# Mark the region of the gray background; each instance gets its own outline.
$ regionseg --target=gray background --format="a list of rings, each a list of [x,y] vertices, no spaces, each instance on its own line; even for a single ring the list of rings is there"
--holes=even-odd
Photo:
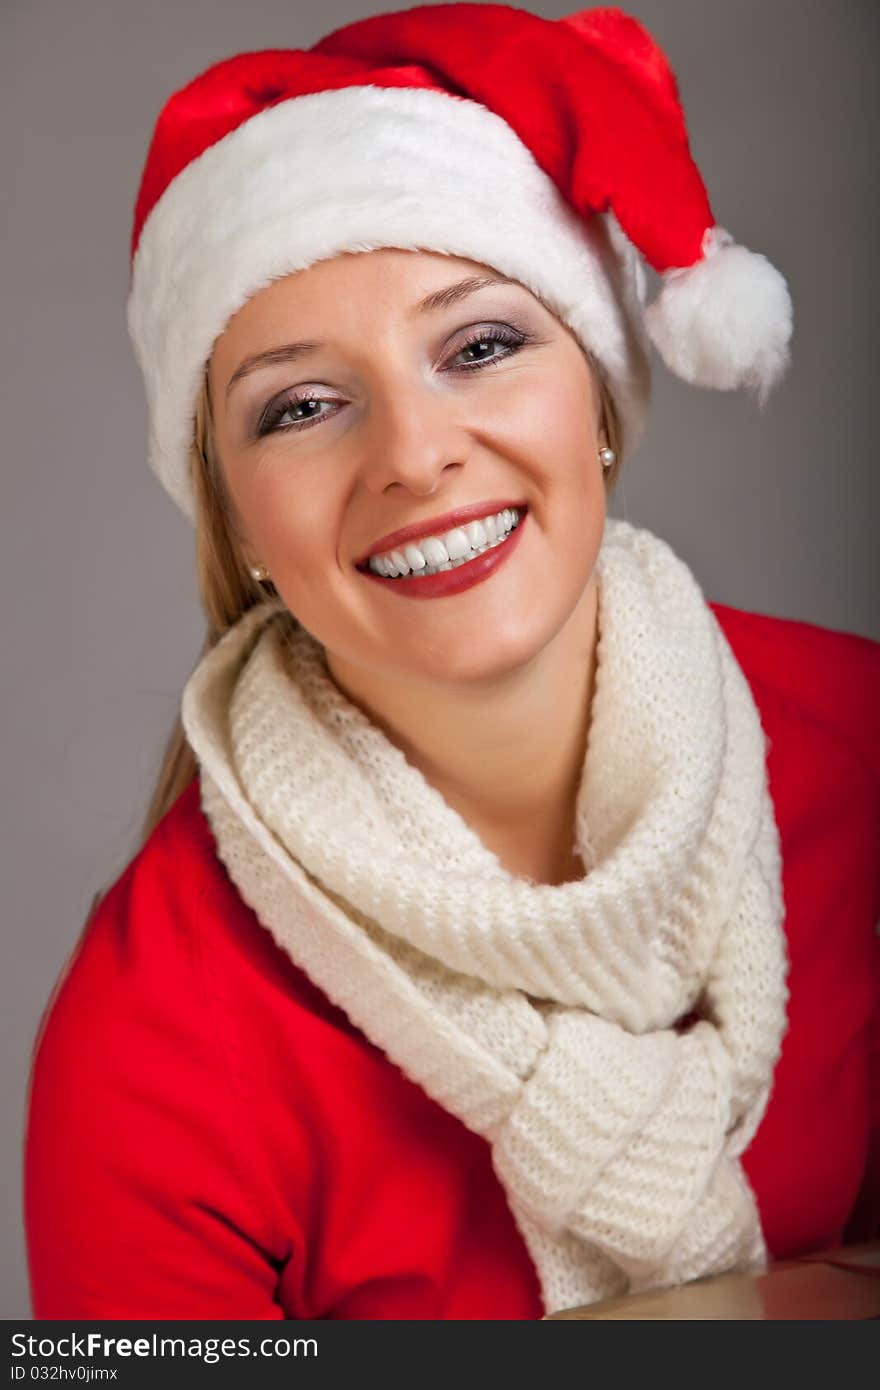
[[[325,32],[361,15],[404,5],[277,0],[0,0],[0,127],[4,164],[3,347],[2,592],[5,598],[3,863],[10,968],[3,972],[3,1259],[0,1316],[29,1317],[19,1185],[23,1114],[30,1049],[42,1007],[98,889],[111,883],[130,859],[182,688],[202,643],[191,530],[145,467],[146,418],[141,385],[124,327],[131,212],[153,123],[166,96],[211,63],[243,49],[308,46]],[[661,534],[692,565],[708,597],[738,606],[880,638],[877,435],[878,417],[876,124],[879,5],[872,0],[634,0],[624,7],[645,22],[664,47],[678,75],[695,153],[719,222],[774,262],[789,280],[795,306],[793,369],[762,415],[746,397],[689,389],[657,366],[654,409],[647,441],[628,465],[614,511]],[[529,8],[554,18],[570,7],[534,4]]]

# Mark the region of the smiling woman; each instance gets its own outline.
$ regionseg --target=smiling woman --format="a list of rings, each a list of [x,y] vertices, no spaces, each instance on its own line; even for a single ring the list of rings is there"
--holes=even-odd
[[[207,382],[210,438],[204,444],[224,493],[234,529],[241,567],[263,566],[288,610],[321,642],[335,683],[398,741],[510,868],[552,883],[584,871],[572,853],[573,810],[593,679],[597,603],[594,567],[604,528],[606,474],[599,452],[620,437],[608,399],[575,336],[528,289],[503,278],[474,275],[474,265],[453,257],[388,249],[334,258],[272,284],[235,315],[214,346]],[[425,605],[400,602],[409,596],[432,601],[431,641],[425,642]],[[290,323],[306,342],[276,348]],[[536,731],[526,746],[519,735],[529,725]],[[304,422],[295,416],[306,402],[313,407]]]
[[[527,1318],[880,1233],[880,1180],[871,1075],[876,1060],[880,747],[869,714],[880,680],[877,646],[862,639],[708,604],[692,571],[654,534],[606,516],[606,500],[645,426],[651,342],[686,381],[767,396],[787,364],[792,309],[782,275],[715,224],[665,57],[636,21],[606,8],[551,22],[502,5],[424,6],[348,25],[308,51],[244,54],[213,67],[170,99],[157,124],[135,212],[129,324],[150,401],[150,464],[194,526],[207,641],[184,693],[138,854],[97,905],[47,1009],[35,1047],[26,1154],[26,1224],[36,1317]],[[644,260],[662,275],[660,298],[646,309]]]

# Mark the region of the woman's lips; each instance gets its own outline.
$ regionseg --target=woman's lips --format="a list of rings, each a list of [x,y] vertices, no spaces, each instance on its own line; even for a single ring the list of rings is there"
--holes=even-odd
[[[402,548],[405,543],[411,541],[418,542],[428,536],[439,536],[457,527],[463,527],[469,522],[496,515],[506,509],[526,511],[526,504],[519,500],[506,500],[502,499],[467,504],[438,516],[399,528],[373,543],[371,550],[355,562],[356,568],[366,564],[372,555],[384,553],[396,548]]]
[[[401,597],[429,599],[457,594],[471,587],[487,578],[511,557],[519,542],[519,538],[530,514],[524,510],[519,522],[503,541],[470,560],[448,571],[441,571],[429,576],[414,574],[392,578],[379,575],[367,567],[358,569],[364,577],[398,593]]]

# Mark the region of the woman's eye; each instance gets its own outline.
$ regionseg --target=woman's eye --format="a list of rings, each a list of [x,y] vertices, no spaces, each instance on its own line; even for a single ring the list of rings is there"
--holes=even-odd
[[[260,420],[257,431],[259,437],[275,431],[299,431],[326,418],[327,412],[320,407],[331,407],[339,403],[308,395],[297,398],[286,398],[270,406]]]
[[[471,370],[498,363],[510,356],[523,346],[526,340],[523,335],[497,329],[476,334],[457,351],[452,360],[463,359],[460,367],[454,367],[450,370]],[[495,351],[500,347],[501,351]]]
[[[296,397],[284,397],[268,406],[257,425],[256,433],[259,438],[275,432],[300,432],[329,418],[341,402],[323,399],[307,393]],[[476,370],[502,362],[523,347],[528,340],[526,334],[510,329],[497,327],[474,332],[468,341],[460,347],[451,360],[454,364],[460,359],[460,366],[450,366],[447,370],[463,372]]]

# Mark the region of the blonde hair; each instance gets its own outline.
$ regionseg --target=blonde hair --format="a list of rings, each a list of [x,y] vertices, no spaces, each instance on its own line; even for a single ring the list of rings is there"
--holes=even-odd
[[[270,581],[254,581],[244,560],[240,522],[230,501],[216,447],[207,371],[196,404],[194,434],[190,457],[190,469],[195,505],[195,528],[198,589],[208,625],[199,661],[247,611],[277,593]],[[165,746],[158,778],[143,825],[140,845],[145,843],[152,831],[197,774],[198,766],[178,716]],[[600,398],[600,419],[608,444],[616,453],[616,463],[602,472],[608,497],[615,487],[623,459],[623,439],[619,416],[598,364],[587,354],[596,379]]]

